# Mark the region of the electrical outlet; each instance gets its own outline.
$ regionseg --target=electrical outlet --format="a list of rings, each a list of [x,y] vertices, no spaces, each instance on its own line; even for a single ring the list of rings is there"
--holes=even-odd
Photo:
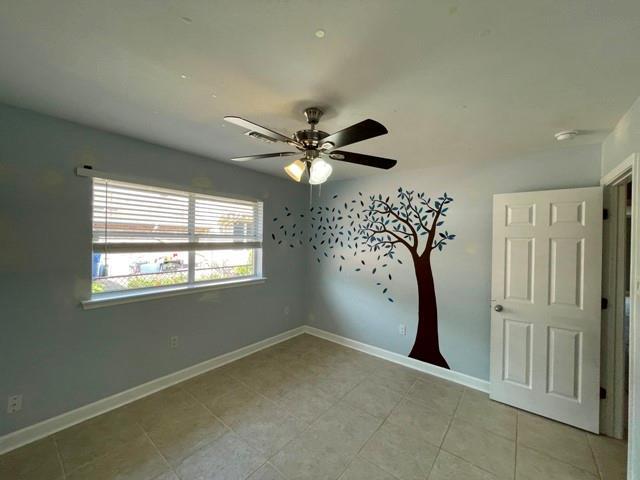
[[[404,324],[400,324],[398,328],[399,334],[403,336],[406,336],[407,334],[407,326]]]
[[[12,414],[17,412],[21,410],[22,408],[22,398],[23,398],[21,394],[17,394],[19,395],[15,395],[8,397],[7,412],[7,413]]]
[[[169,339],[169,346],[171,349],[175,349],[178,348],[179,338],[178,336],[171,336]]]
[[[284,315],[287,316],[288,316],[290,312],[290,308],[288,305],[284,307]]]

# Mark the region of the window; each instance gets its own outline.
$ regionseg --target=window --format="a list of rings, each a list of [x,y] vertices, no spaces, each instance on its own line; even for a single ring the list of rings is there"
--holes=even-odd
[[[262,218],[262,203],[213,196],[104,179],[93,178],[93,231],[92,298],[100,298],[99,294],[175,286],[196,286],[236,279],[247,279],[261,276]]]

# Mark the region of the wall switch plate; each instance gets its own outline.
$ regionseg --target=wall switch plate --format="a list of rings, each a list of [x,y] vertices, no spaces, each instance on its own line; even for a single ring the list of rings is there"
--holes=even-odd
[[[404,324],[400,324],[398,328],[399,334],[403,336],[406,336],[407,334],[407,326]]]
[[[179,338],[178,336],[171,336],[169,339],[169,346],[171,349],[175,349],[178,348]]]
[[[288,305],[284,307],[284,315],[287,316],[288,316],[290,312],[290,308]]]
[[[21,394],[17,395],[15,395],[8,397],[7,412],[7,413],[12,414],[17,412],[21,410],[22,408],[22,398],[23,398]]]

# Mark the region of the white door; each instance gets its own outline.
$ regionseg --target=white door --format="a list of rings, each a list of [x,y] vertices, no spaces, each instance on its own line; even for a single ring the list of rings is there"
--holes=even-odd
[[[602,187],[585,188],[495,195],[493,213],[492,307],[491,326],[491,398],[498,401],[594,432],[599,431],[599,404],[602,232]]]

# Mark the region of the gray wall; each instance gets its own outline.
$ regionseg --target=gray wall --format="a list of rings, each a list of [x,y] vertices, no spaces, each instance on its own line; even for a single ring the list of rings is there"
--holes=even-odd
[[[549,153],[539,153],[475,166],[472,161],[446,162],[414,171],[382,174],[354,180],[331,183],[323,186],[322,196],[329,205],[342,203],[356,197],[359,190],[365,195],[382,193],[393,197],[400,186],[436,196],[444,192],[454,198],[444,228],[458,235],[442,252],[434,252],[433,263],[438,301],[441,349],[452,369],[483,379],[489,377],[489,356],[492,194],[501,193],[598,185],[600,173],[600,146],[593,145],[562,149]],[[413,344],[417,319],[417,296],[416,283],[410,260],[406,254],[400,254],[405,265],[392,264],[392,283],[378,273],[375,279],[368,267],[367,273],[355,272],[360,257],[348,257],[343,273],[339,273],[335,259],[317,263],[313,257],[309,265],[312,303],[309,323],[326,330],[406,355]],[[389,302],[375,281],[389,287],[394,303]],[[408,328],[407,336],[400,336],[397,325],[404,323]],[[366,263],[371,266],[370,255]]]
[[[0,435],[7,433],[300,325],[306,317],[304,306],[305,250],[287,251],[267,242],[264,249],[264,272],[268,279],[264,284],[83,311],[78,302],[89,297],[91,262],[91,181],[74,175],[74,167],[91,163],[96,169],[179,185],[209,188],[211,192],[246,195],[263,199],[266,219],[285,204],[294,204],[307,199],[307,190],[289,181],[30,112],[0,105],[0,405],[5,405],[8,394],[24,394],[23,411],[11,416],[0,411]],[[179,335],[181,344],[175,351],[168,348],[168,336]],[[270,237],[271,224],[265,223],[265,239]],[[284,313],[284,306],[290,306],[289,316]]]
[[[618,123],[615,129],[604,141],[602,147],[602,168],[601,172],[603,176],[623,161],[630,155],[636,153],[640,153],[640,96]]]

